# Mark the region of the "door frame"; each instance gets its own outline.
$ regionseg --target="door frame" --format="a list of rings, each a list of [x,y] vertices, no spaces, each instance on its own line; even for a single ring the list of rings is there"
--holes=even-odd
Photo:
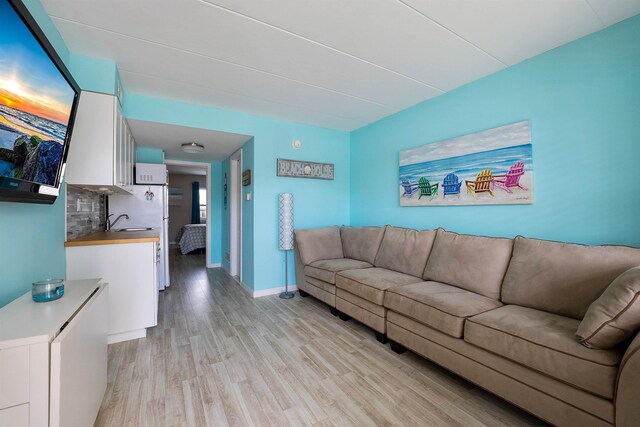
[[[230,173],[230,189],[229,193],[230,197],[229,203],[230,209],[229,232],[229,254],[230,276],[237,276],[241,284],[242,282],[242,232],[243,228],[242,195],[242,187],[241,182],[242,178],[243,158],[243,150],[240,148],[230,156],[230,161],[229,165]]]
[[[206,235],[206,267],[210,268],[221,267],[219,263],[215,264],[211,263],[211,189],[212,185],[211,176],[211,164],[202,162],[177,160],[169,160],[165,159],[164,165],[177,165],[198,167],[206,169],[206,180],[207,184],[206,189],[207,204]]]

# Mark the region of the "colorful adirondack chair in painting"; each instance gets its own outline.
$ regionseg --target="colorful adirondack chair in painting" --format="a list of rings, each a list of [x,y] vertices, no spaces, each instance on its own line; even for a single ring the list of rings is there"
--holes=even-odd
[[[404,190],[404,192],[401,197],[405,196],[409,198],[412,198],[413,194],[417,192],[418,190],[418,185],[416,184],[412,184],[406,179],[402,179],[402,183],[401,183]]]
[[[491,170],[487,169],[483,169],[477,176],[475,181],[465,180],[465,184],[468,192],[470,192],[475,199],[478,193],[488,192],[493,197],[493,176]]]
[[[444,179],[443,184],[443,199],[448,195],[460,195],[460,188],[462,184],[459,180],[458,176],[453,173],[449,173]]]
[[[500,188],[504,190],[509,193],[513,193],[510,188],[517,187],[523,190],[528,190],[527,187],[519,183],[521,176],[524,175],[524,163],[519,161],[512,166],[506,174],[494,175],[494,183],[495,187]]]
[[[425,177],[421,177],[418,184],[420,191],[419,199],[424,196],[429,197],[430,202],[437,194],[438,190],[438,183],[434,184],[430,184],[430,183]]]

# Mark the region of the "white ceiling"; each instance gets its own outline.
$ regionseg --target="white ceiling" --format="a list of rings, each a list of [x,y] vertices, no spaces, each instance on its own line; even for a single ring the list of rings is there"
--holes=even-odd
[[[606,27],[640,12],[640,0],[232,0],[115,0],[109,1],[41,0],[71,51],[114,60],[117,64],[125,90],[342,130],[352,130],[541,53]]]
[[[167,163],[167,169],[170,174],[189,175],[206,176],[206,167],[191,166],[185,165],[178,165]]]
[[[165,153],[165,158],[207,163],[223,161],[253,137],[250,136],[217,131],[138,120],[127,119],[134,138],[138,146],[163,149]],[[202,153],[194,154],[185,153],[180,149],[181,143],[196,142],[206,147]]]

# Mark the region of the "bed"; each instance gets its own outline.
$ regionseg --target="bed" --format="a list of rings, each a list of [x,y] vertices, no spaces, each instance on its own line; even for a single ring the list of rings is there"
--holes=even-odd
[[[182,227],[177,236],[176,241],[178,244],[183,255],[198,249],[206,248],[206,224],[189,224]]]

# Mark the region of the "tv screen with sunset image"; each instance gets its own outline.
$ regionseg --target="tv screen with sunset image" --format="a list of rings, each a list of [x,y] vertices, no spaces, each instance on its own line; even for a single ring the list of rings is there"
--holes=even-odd
[[[56,186],[59,172],[64,158],[64,147],[73,106],[76,93],[72,87],[7,0],[0,0],[0,182],[3,177],[48,186]]]

